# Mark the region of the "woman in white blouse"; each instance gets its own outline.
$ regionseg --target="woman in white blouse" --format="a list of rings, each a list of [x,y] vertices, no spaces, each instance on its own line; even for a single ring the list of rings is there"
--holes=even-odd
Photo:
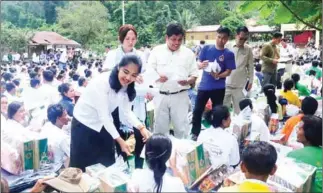
[[[15,101],[11,103],[10,103],[8,107],[8,119],[6,123],[5,128],[2,128],[2,139],[6,142],[19,149],[19,145],[23,142],[30,140],[32,140],[36,137],[38,137],[38,134],[32,131],[27,127],[24,126],[26,126],[26,122],[25,120],[26,116],[26,112],[24,108],[23,103]]]
[[[174,158],[171,158],[170,163],[170,167],[174,175],[175,176],[171,176],[167,171],[166,162],[170,159],[172,152],[172,143],[170,139],[166,136],[162,134],[153,134],[147,141],[145,151],[145,156],[148,167],[147,169],[136,169],[133,173],[130,181],[128,184],[128,192],[186,192],[183,181],[181,179],[185,180],[177,169],[176,166],[176,162]]]
[[[126,118],[125,120],[131,125],[140,131],[144,141],[148,138],[149,133],[144,124],[140,122],[131,110],[131,103],[136,96],[135,85],[135,81],[140,72],[142,64],[139,58],[134,55],[125,55],[118,65],[114,67],[111,73],[103,73],[91,80],[79,99],[74,108],[74,117],[72,121],[71,132],[71,139],[70,166],[79,168],[84,171],[86,167],[98,163],[108,166],[112,165],[115,161],[115,139],[120,146],[122,151],[130,156],[130,148],[120,136],[113,122],[112,114],[118,107],[120,115],[122,113]]]
[[[142,51],[134,49],[137,41],[137,32],[134,26],[129,24],[125,24],[127,25],[122,25],[119,29],[118,34],[118,38],[120,42],[120,46],[116,49],[111,50],[109,51],[103,64],[103,71],[109,71],[119,64],[123,56],[127,54],[134,54],[141,58],[142,63],[142,67],[141,72],[144,72],[145,70],[146,59],[145,58]],[[148,92],[140,88],[136,87],[137,93],[136,97],[133,102],[133,110],[140,121],[145,122],[146,117],[145,94],[142,93]],[[120,130],[132,130],[132,126],[128,124],[122,114],[115,113],[113,116],[115,122],[117,122],[117,129],[125,141],[128,135]],[[135,168],[143,168],[143,159],[139,157],[144,145],[141,141],[141,137],[135,129],[134,134],[136,140],[135,151]],[[140,83],[142,81],[139,75],[136,80]],[[119,128],[122,127],[122,129]]]

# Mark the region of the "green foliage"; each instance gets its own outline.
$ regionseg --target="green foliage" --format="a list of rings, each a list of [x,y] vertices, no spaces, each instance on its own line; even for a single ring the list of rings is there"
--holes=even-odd
[[[228,27],[230,29],[231,33],[231,37],[233,37],[235,33],[237,27],[242,26],[244,26],[245,25],[244,20],[244,18],[240,15],[236,13],[232,14],[228,17],[221,21],[221,25],[224,26]]]
[[[99,2],[74,2],[66,8],[58,8],[57,13],[58,19],[57,27],[57,31],[61,34],[70,38],[78,42],[88,49],[97,50],[104,50],[105,45],[109,43],[112,39],[108,31],[108,20],[107,22],[108,14],[107,9]]]
[[[32,37],[33,31],[30,29],[24,29],[15,27],[15,26],[8,22],[3,22],[1,25],[1,33],[0,40],[1,48],[1,52],[10,51],[8,50],[13,50],[21,53],[26,51],[26,46],[28,42],[28,39]]]
[[[239,5],[239,11],[244,14],[253,11],[257,11],[254,16],[258,16],[260,19],[260,23],[272,24],[293,23],[304,23],[307,27],[314,28],[318,30],[322,30],[322,1],[318,0],[308,0],[304,1],[294,0],[280,0],[278,1],[245,1]]]
[[[206,1],[202,3],[201,4],[197,10],[197,16],[199,20],[201,25],[216,25],[220,23],[220,21],[221,21],[229,15],[229,14],[228,10],[225,9],[224,2],[222,1]]]

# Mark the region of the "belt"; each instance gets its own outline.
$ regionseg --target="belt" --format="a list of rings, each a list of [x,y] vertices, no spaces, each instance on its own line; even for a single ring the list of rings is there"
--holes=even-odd
[[[177,94],[188,90],[186,89],[184,89],[176,92],[172,92],[166,91],[167,92],[163,91],[160,91],[160,94],[166,95],[170,95]]]

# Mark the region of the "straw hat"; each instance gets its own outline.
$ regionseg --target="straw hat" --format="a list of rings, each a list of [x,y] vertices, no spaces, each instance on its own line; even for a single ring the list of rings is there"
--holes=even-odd
[[[93,188],[93,183],[91,183],[96,181],[87,174],[83,173],[81,169],[77,168],[74,168],[70,167],[62,171],[58,177],[44,182],[46,184],[60,191],[65,192],[86,192],[91,191],[89,190]]]

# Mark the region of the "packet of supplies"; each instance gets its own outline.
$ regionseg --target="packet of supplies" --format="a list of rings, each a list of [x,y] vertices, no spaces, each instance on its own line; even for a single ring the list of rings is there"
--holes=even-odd
[[[220,73],[221,72],[221,68],[217,61],[215,59],[213,62],[209,62],[208,65],[204,70],[204,71],[209,72],[211,72],[212,71],[216,73]]]
[[[107,168],[98,176],[100,181],[101,181],[101,188],[100,188],[102,192],[127,192],[127,184],[130,179],[130,176],[129,176],[122,171],[120,169],[119,171],[117,167],[112,166]]]
[[[200,184],[198,189],[202,192],[209,192],[213,190],[216,190],[221,185],[224,180],[230,174],[229,170],[230,171],[226,165],[222,165],[216,169],[212,170],[202,181]]]
[[[271,134],[277,133],[276,132],[279,128],[279,115],[275,113],[273,113],[270,118],[268,126],[269,129]]]
[[[106,167],[100,163],[99,163],[97,164],[96,164],[89,166],[85,168],[87,174],[88,174],[92,177],[98,177],[100,174],[101,173],[106,169]]]
[[[131,152],[134,152],[135,148],[136,142],[134,134],[130,135],[130,136],[126,141],[126,143],[129,147]]]
[[[308,164],[302,163],[295,160],[291,158],[285,158],[287,157],[280,159],[279,160],[276,164],[277,164],[277,170],[274,175],[269,177],[268,180],[269,183],[273,182],[279,184],[285,188],[292,190],[294,192],[310,192],[310,190],[313,180],[313,176],[317,168]]]

